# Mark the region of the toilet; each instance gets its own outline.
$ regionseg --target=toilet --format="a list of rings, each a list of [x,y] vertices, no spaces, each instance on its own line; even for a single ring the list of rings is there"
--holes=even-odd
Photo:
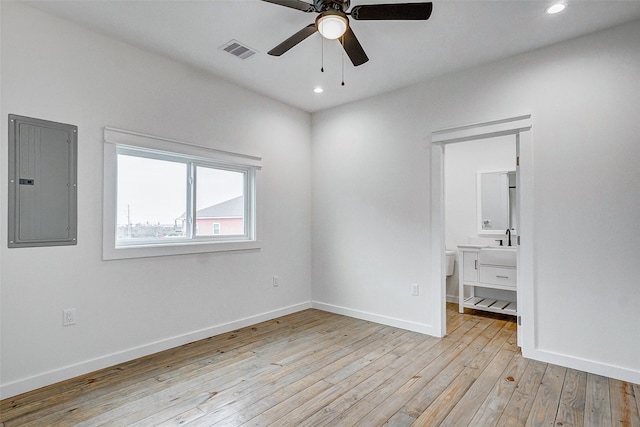
[[[454,268],[456,256],[457,252],[452,250],[447,250],[445,251],[446,255],[446,276],[448,277],[453,275]]]

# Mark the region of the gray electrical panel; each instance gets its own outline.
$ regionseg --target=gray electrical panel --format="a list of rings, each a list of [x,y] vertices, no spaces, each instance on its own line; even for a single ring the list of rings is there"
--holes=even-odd
[[[9,114],[9,157],[8,244],[8,248],[46,246],[73,245],[77,244],[77,126]]]

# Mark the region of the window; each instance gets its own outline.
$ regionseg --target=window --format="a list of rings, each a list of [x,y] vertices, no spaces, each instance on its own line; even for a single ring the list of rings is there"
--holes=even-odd
[[[246,173],[240,171],[228,170],[211,167],[197,166],[195,175],[197,180],[196,191],[196,205],[195,220],[198,225],[197,236],[208,236],[223,235],[220,231],[220,224],[224,222],[226,226],[224,236],[244,235],[246,228],[244,221],[244,192]]]
[[[116,245],[147,243],[163,239],[172,239],[183,237],[186,230],[179,222],[179,218],[186,208],[188,187],[186,180],[188,176],[188,163],[168,160],[143,157],[146,153],[142,152],[138,153],[118,149],[117,171],[117,214]]]
[[[205,159],[193,159],[174,153],[162,153],[145,149],[117,146],[117,215],[116,246],[163,244],[169,242],[219,240],[225,239],[246,240],[251,238],[251,228],[248,223],[249,216],[245,202],[252,177],[252,168],[215,162]],[[225,223],[225,234],[221,233],[220,223]]]
[[[105,128],[105,217],[103,250],[105,259],[110,259],[259,248],[256,241],[255,198],[256,171],[260,169],[258,159],[128,132]]]

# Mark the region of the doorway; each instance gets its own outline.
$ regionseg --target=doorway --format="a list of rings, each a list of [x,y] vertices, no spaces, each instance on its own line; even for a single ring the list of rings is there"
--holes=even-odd
[[[444,161],[446,145],[461,142],[487,139],[510,135],[515,136],[518,161],[517,186],[519,190],[517,194],[520,214],[519,227],[520,244],[517,259],[518,341],[523,351],[534,348],[533,314],[534,310],[533,286],[533,172],[531,134],[531,115],[525,115],[499,120],[439,130],[431,134],[431,220],[432,238],[430,247],[432,279],[433,288],[431,306],[434,311],[434,330],[440,330],[442,336],[446,335],[446,309],[445,242],[444,189]]]
[[[514,237],[517,232],[516,173],[516,135],[504,136],[446,144],[444,149],[445,248],[448,253],[457,252],[456,268],[449,270],[449,263],[454,257],[447,258],[446,294],[447,302],[458,304],[461,263],[461,252],[457,245],[464,244],[480,244],[493,246],[510,245],[513,239],[505,233],[508,228]],[[515,292],[486,288],[477,288],[474,295],[478,297],[483,296],[490,300],[515,302]]]

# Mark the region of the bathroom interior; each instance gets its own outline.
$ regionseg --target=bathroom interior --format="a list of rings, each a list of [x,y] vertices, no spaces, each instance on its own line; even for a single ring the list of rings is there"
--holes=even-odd
[[[517,246],[517,210],[516,161],[517,151],[515,134],[497,137],[447,144],[444,149],[444,183],[446,270],[446,294],[447,302],[457,303],[460,312],[475,313],[486,311],[517,316],[516,270]]]

